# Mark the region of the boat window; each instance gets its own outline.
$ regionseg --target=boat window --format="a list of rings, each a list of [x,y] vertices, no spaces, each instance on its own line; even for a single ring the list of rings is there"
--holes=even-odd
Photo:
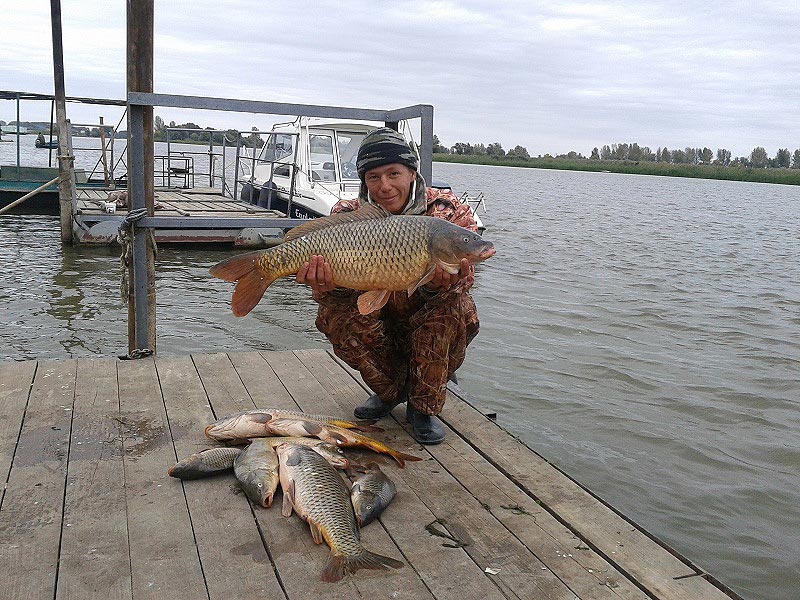
[[[263,156],[266,161],[277,161],[293,155],[293,135],[280,134],[270,134],[265,145]]]
[[[336,135],[340,164],[340,171],[342,174],[342,179],[358,179],[356,164],[357,153],[361,143],[366,134],[364,133],[336,131]]]
[[[289,165],[276,165],[275,170],[274,168],[273,176],[289,177],[291,172]]]
[[[336,181],[335,161],[333,149],[333,140],[331,135],[325,134],[317,134],[311,133],[309,136],[309,142],[311,162],[310,168],[313,181]]]

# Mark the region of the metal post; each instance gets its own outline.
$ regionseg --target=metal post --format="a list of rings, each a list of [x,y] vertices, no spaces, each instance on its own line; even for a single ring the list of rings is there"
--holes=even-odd
[[[134,314],[134,344],[131,350],[150,348],[148,344],[148,309],[147,302],[148,294],[147,265],[147,229],[134,226],[133,231],[133,277],[128,280],[132,282],[134,300],[133,304]],[[130,106],[129,111],[130,128],[128,152],[129,156],[129,176],[128,181],[130,210],[134,211],[146,208],[144,183],[143,173],[145,169],[144,162],[143,133],[143,106]]]
[[[134,224],[132,272],[130,277],[133,302],[129,302],[129,352],[139,349],[149,349],[156,352],[155,273],[155,251],[152,237],[146,228]],[[147,215],[152,217],[154,213],[154,171],[153,108],[152,104],[129,105],[129,174],[128,181],[131,210],[146,208]],[[153,79],[154,0],[127,0],[127,93],[136,92],[153,93]]]
[[[58,154],[59,170],[61,178],[59,182],[59,204],[61,239],[62,243],[67,244],[72,243],[72,181],[73,157],[70,151],[68,137],[69,133],[66,115],[66,106],[61,18],[60,0],[51,0],[51,18],[54,76],[54,99],[56,106],[56,115],[58,127]]]
[[[18,92],[16,95],[16,150],[17,157],[16,160],[16,179],[20,181],[20,165],[21,167],[20,158],[20,96]]]
[[[433,106],[429,105],[421,105],[421,126],[420,173],[428,185],[430,185],[432,176],[432,157],[433,135]]]

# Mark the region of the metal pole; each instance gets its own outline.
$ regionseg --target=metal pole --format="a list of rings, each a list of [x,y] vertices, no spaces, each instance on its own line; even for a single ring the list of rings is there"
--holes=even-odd
[[[432,157],[433,135],[433,106],[429,105],[421,105],[421,127],[420,172],[426,183],[430,186],[432,175]]]
[[[52,154],[53,150],[52,145],[53,136],[54,120],[55,100],[51,100],[51,106],[50,125],[49,140],[50,144],[48,146],[48,167],[52,167]]]
[[[16,163],[16,179],[20,180],[20,112],[20,96],[18,92],[16,95],[16,152],[17,156]]]
[[[56,106],[56,115],[58,126],[58,157],[60,177],[59,186],[59,204],[61,239],[62,243],[67,244],[72,243],[72,181],[73,157],[70,151],[68,137],[69,133],[66,115],[66,106],[62,34],[60,0],[51,0],[51,14],[54,80],[54,99]]]
[[[147,244],[148,238],[147,229],[133,226],[133,277],[129,279],[132,283],[134,300],[133,304],[134,314],[134,344],[131,350],[151,348],[148,344],[148,315]],[[143,135],[143,113],[144,107],[134,105],[129,108],[130,127],[128,152],[129,156],[129,175],[128,179],[130,210],[134,211],[146,208],[144,179],[142,175],[145,169],[144,160]]]
[[[129,351],[144,349],[156,350],[155,275],[155,253],[153,237],[147,229],[134,224],[132,272],[130,277],[133,302],[129,302]],[[129,174],[128,181],[131,210],[146,208],[147,216],[154,216],[154,168],[153,105],[129,105],[130,132],[129,137]],[[154,0],[127,0],[127,92],[138,92],[153,93]]]

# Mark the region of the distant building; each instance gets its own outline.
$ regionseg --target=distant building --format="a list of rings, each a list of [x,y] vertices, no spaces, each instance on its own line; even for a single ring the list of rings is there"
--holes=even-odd
[[[3,125],[0,129],[3,133],[10,133],[15,134],[17,131],[17,125]],[[19,129],[20,134],[26,134],[28,131],[27,127],[21,125]]]

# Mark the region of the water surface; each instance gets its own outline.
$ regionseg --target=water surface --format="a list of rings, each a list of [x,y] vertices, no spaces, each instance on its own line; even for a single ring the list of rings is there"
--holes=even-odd
[[[485,223],[499,253],[480,267],[475,292],[483,327],[459,373],[461,386],[499,414],[498,422],[587,487],[748,599],[797,599],[799,563],[796,550],[800,524],[800,208],[798,188],[776,185],[435,163],[434,174],[459,190],[484,191],[490,201]],[[0,216],[0,359],[63,358],[124,353],[127,311],[119,299],[119,266],[117,250],[60,248],[57,217]],[[325,348],[325,340],[313,327],[315,307],[307,290],[287,279],[276,282],[250,316],[238,320],[229,313],[230,284],[209,278],[207,268],[230,253],[190,248],[161,248],[157,259],[158,349],[161,354],[252,349]]]

